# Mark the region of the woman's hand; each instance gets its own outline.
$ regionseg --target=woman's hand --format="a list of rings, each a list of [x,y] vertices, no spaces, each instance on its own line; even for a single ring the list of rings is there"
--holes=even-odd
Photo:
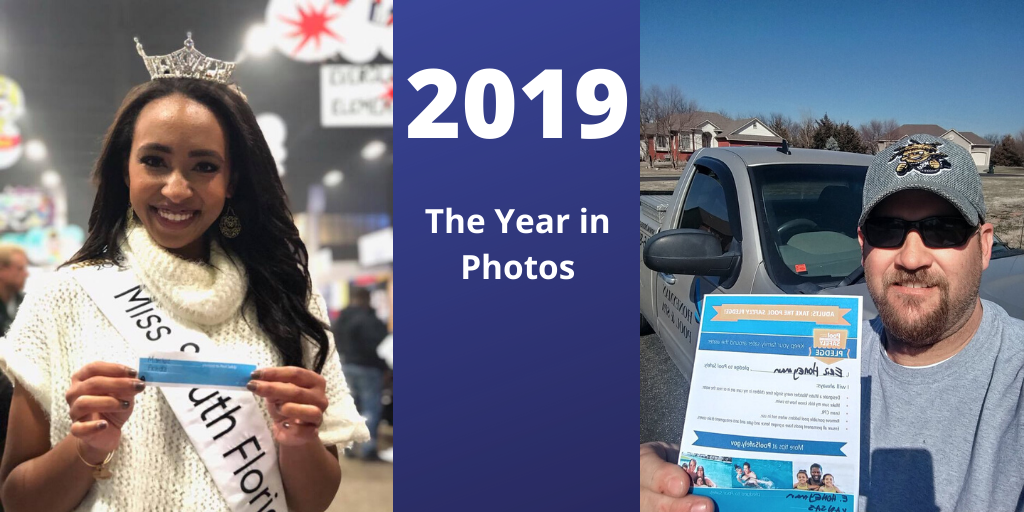
[[[326,381],[321,375],[301,367],[276,367],[255,370],[247,387],[253,393],[266,399],[268,408],[274,423],[272,431],[276,442],[281,445],[297,446],[314,442],[319,443],[318,429],[323,420],[323,414],[328,406],[328,400],[326,396]]]
[[[94,362],[81,367],[72,377],[72,383],[64,396],[70,408],[70,416],[72,420],[71,434],[77,438],[88,455],[107,454],[114,451],[119,444],[122,428],[132,413],[136,395],[145,389],[144,382],[136,378],[138,371],[119,364],[103,362]],[[98,463],[103,462],[101,458],[90,462]]]

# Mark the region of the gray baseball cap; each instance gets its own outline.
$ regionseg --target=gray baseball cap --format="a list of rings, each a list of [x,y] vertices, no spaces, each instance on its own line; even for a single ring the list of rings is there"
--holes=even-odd
[[[868,168],[863,191],[863,207],[858,225],[863,225],[872,209],[888,196],[901,191],[911,189],[925,190],[940,196],[955,206],[972,226],[977,226],[986,216],[985,204],[977,168],[969,152],[955,142],[924,134],[907,136],[878,153]]]

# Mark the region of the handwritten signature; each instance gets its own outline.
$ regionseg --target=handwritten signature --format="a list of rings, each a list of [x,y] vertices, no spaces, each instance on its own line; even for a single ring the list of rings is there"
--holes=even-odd
[[[842,368],[825,367],[822,372],[819,372],[819,366],[815,363],[808,367],[782,368],[776,368],[773,373],[780,374],[792,374],[794,380],[798,380],[800,376],[808,375],[816,377],[822,376],[827,377],[842,377],[844,376]]]

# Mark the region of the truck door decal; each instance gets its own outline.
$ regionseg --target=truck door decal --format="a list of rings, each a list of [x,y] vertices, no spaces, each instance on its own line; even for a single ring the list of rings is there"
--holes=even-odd
[[[661,302],[660,313],[665,316],[667,321],[690,343],[692,343],[692,332],[688,325],[694,318],[694,313],[681,298],[676,295],[669,286],[662,284],[661,291],[664,300]]]

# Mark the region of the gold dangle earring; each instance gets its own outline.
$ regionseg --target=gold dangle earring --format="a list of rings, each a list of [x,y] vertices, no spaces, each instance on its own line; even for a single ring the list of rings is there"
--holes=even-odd
[[[241,233],[241,227],[240,220],[237,216],[232,208],[228,206],[226,211],[222,215],[219,224],[219,228],[223,236],[230,239],[236,238]]]

